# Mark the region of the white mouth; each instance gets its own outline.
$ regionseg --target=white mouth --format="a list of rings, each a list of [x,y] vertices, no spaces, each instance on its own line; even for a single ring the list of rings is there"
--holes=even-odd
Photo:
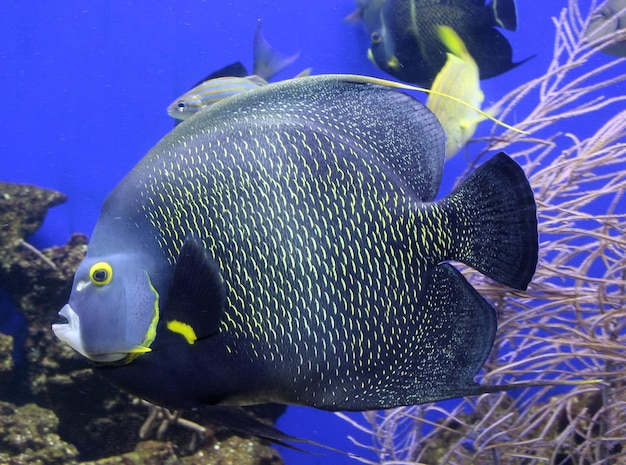
[[[82,343],[80,331],[80,320],[77,314],[73,310],[69,304],[66,304],[58,314],[64,318],[69,322],[65,324],[53,324],[52,329],[57,337],[85,357],[90,358],[85,352]]]
[[[56,336],[86,358],[99,362],[114,362],[122,359],[128,355],[123,353],[105,354],[87,354],[84,348],[81,336],[80,327],[80,318],[73,310],[69,304],[66,304],[58,314],[66,319],[69,322],[65,324],[53,324],[52,329]]]

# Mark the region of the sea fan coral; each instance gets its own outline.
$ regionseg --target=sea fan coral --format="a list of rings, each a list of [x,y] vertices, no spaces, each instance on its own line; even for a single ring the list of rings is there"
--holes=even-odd
[[[601,464],[624,463],[626,453],[626,273],[626,111],[615,110],[626,98],[625,94],[607,98],[601,93],[626,79],[620,68],[626,60],[605,58],[600,65],[590,63],[606,40],[620,40],[620,36],[590,43],[584,35],[592,15],[601,5],[593,4],[586,15],[582,14],[577,0],[571,0],[554,23],[556,32],[553,60],[545,74],[517,88],[495,105],[504,120],[515,108],[532,103],[530,113],[515,126],[528,132],[527,136],[510,130],[498,135],[496,127],[472,165],[485,154],[504,149],[524,167],[534,189],[538,206],[541,252],[537,273],[527,292],[511,292],[470,269],[463,270],[468,279],[497,308],[500,325],[494,348],[482,374],[483,383],[500,384],[516,380],[602,378],[599,385],[581,385],[565,389],[533,388],[514,393],[489,394],[459,401],[364,413],[365,422],[348,421],[373,437],[373,445],[360,445],[376,453],[379,463],[386,464]],[[595,129],[585,136],[567,130],[582,126]]]

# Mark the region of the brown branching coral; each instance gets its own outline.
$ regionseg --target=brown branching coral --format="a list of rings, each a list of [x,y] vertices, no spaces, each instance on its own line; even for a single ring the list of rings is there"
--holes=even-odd
[[[528,136],[510,131],[487,138],[484,150],[475,157],[473,165],[485,154],[504,149],[523,166],[531,182],[537,199],[541,247],[538,270],[528,291],[514,293],[468,268],[463,271],[480,293],[493,303],[499,313],[499,330],[493,350],[482,375],[482,383],[501,384],[517,380],[603,378],[600,385],[583,385],[555,391],[548,388],[534,388],[515,393],[489,394],[452,403],[408,407],[382,412],[368,412],[358,427],[372,434],[373,445],[363,446],[377,453],[378,463],[393,464],[611,464],[626,463],[626,111],[621,111],[626,95],[614,91],[626,78],[623,70],[626,60],[607,58],[599,64],[589,64],[607,40],[590,42],[584,37],[592,12],[601,5],[594,4],[586,15],[582,14],[577,0],[572,0],[554,22],[556,31],[554,57],[546,73],[514,90],[497,104],[504,119],[518,106],[531,103],[531,110],[516,126],[529,132]],[[615,96],[607,98],[601,93],[612,88]],[[579,135],[581,125],[590,133]]]
[[[49,315],[46,311],[56,311],[67,299],[76,267],[83,259],[86,249],[86,236],[75,234],[66,245],[39,250],[27,242],[27,238],[40,228],[49,209],[66,201],[66,196],[59,192],[30,185],[0,182],[0,286],[10,294],[13,300],[23,311],[28,320],[35,325],[49,327]]]

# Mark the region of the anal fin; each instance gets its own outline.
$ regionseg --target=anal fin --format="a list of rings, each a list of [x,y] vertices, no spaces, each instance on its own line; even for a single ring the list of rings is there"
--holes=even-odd
[[[435,397],[442,399],[474,394],[477,384],[472,380],[484,363],[491,350],[495,336],[497,325],[496,313],[492,306],[472,287],[458,270],[449,264],[443,263],[436,267],[425,291],[423,309],[427,312],[432,312],[432,318],[438,320],[430,337],[437,348],[432,369],[442,375],[438,382],[441,392],[437,393],[437,387],[432,392]]]

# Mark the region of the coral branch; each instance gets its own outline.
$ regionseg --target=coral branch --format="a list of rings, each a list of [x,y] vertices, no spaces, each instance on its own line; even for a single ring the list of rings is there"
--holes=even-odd
[[[36,248],[27,242],[22,239],[17,240],[17,245],[22,247],[30,251],[34,254],[41,260],[54,270],[57,269],[56,265],[49,259],[40,251]]]

